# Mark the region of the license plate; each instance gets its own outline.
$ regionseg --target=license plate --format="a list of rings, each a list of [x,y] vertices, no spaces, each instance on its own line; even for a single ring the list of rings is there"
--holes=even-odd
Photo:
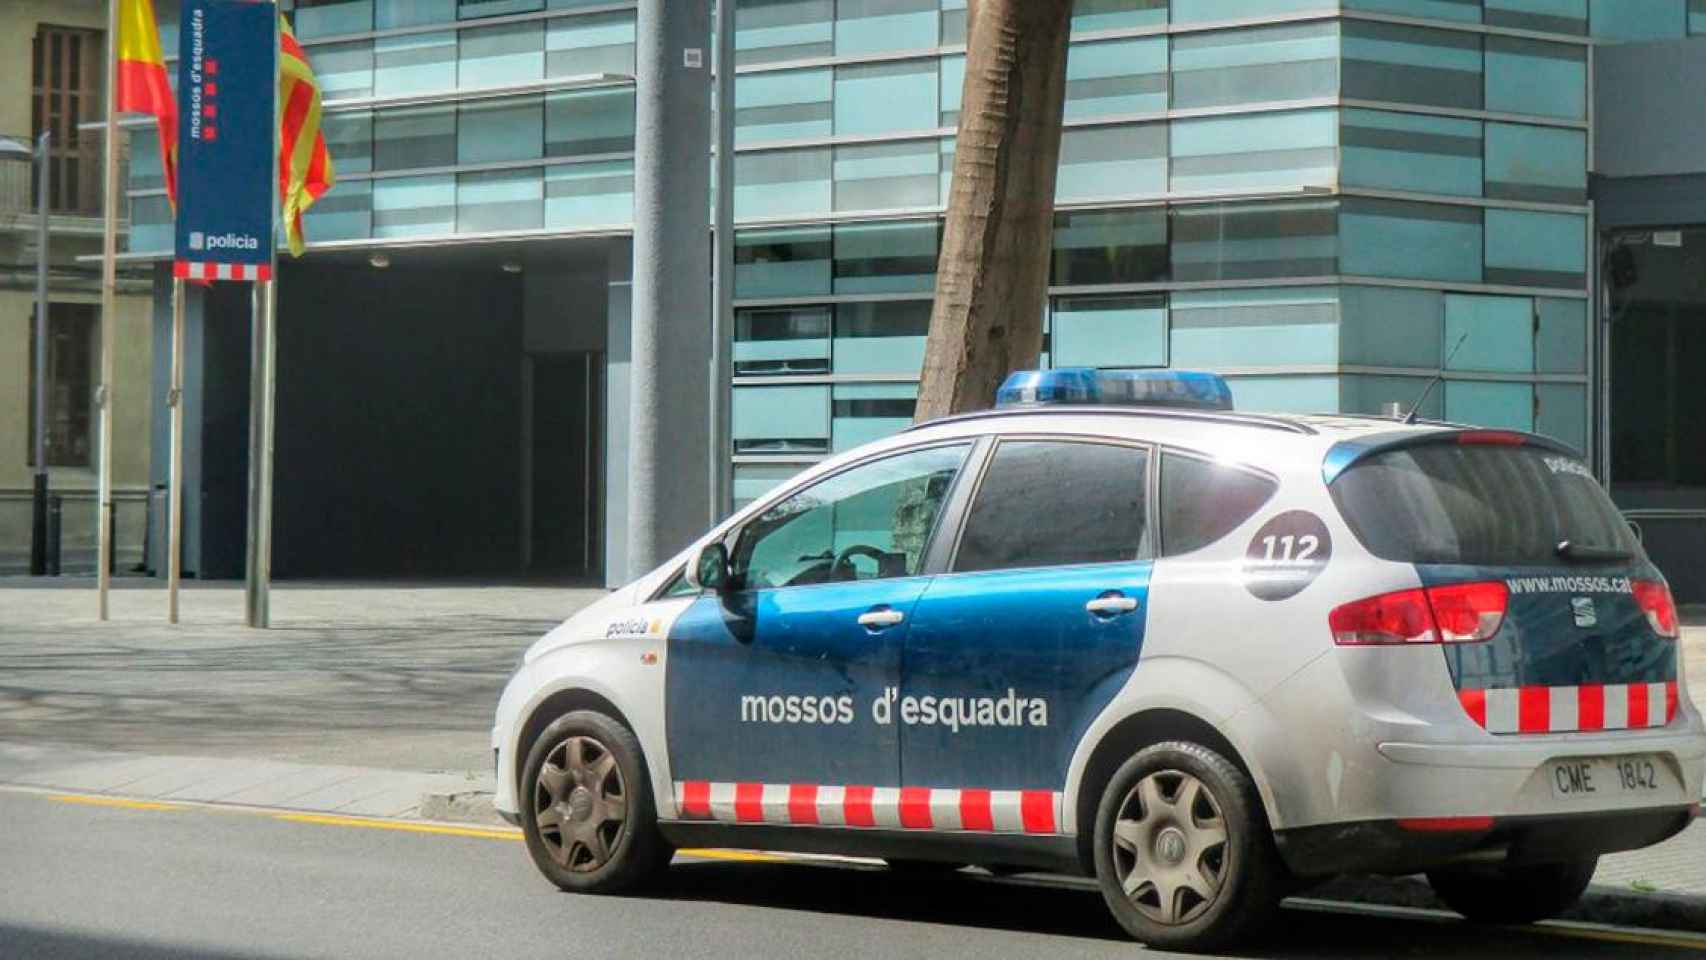
[[[1660,792],[1666,785],[1661,766],[1652,755],[1632,755],[1606,758],[1576,758],[1549,762],[1546,772],[1554,797],[1558,799],[1597,799],[1646,796]]]

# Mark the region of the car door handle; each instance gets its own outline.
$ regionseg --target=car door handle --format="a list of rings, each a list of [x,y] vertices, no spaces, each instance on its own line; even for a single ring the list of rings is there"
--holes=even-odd
[[[877,630],[897,625],[904,621],[905,617],[901,611],[886,608],[870,610],[858,616],[858,623],[868,629]]]
[[[1118,595],[1098,597],[1087,602],[1085,609],[1092,614],[1102,616],[1111,616],[1131,612],[1137,609],[1138,603],[1136,599]]]

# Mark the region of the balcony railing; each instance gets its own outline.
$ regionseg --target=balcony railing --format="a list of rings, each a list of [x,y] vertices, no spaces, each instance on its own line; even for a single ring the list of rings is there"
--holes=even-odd
[[[55,144],[49,150],[52,172],[50,210],[57,217],[98,217],[102,215],[103,175],[99,135],[80,137],[78,143],[65,147]],[[34,215],[37,209],[37,168],[35,163],[19,155],[19,150],[34,152],[37,138],[28,134],[0,132],[0,217],[12,222],[21,215]],[[127,140],[120,143],[120,191],[126,182]]]

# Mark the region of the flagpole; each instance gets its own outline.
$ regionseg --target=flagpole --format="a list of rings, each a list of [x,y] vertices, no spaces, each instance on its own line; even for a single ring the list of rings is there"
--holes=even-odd
[[[101,284],[100,382],[96,394],[99,420],[98,431],[98,527],[97,590],[98,620],[109,620],[108,596],[113,548],[112,443],[115,315],[118,170],[118,130],[116,122],[118,23],[117,0],[108,0],[105,111],[102,275]]]
[[[248,626],[266,629],[270,624],[270,582],[275,390],[276,380],[276,323],[277,233],[280,205],[279,184],[270,184],[272,214],[268,228],[274,232],[270,246],[268,278],[252,285],[252,317],[249,529],[246,571],[246,606]],[[276,178],[279,172],[281,114],[277,96],[280,56],[279,20],[273,17],[274,76],[272,86],[274,106],[270,176]]]
[[[168,622],[175,624],[179,619],[179,588],[181,576],[182,482],[183,448],[183,404],[182,399],[185,326],[185,286],[183,278],[173,277],[172,306],[173,311],[170,382],[167,399],[170,410],[170,456],[167,581],[168,597]]]

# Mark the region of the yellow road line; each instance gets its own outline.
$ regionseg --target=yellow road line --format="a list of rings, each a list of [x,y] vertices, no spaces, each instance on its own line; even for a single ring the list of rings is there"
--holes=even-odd
[[[1706,937],[1690,935],[1683,933],[1649,932],[1634,930],[1622,930],[1596,926],[1589,927],[1547,922],[1520,929],[1526,929],[1552,936],[1631,944],[1668,947],[1698,951],[1706,951]]]
[[[327,815],[296,813],[272,814],[274,819],[289,822],[386,830],[513,841],[522,840],[520,831],[491,828],[431,824],[418,822],[385,820]]]
[[[777,854],[770,854],[737,850],[693,848],[677,850],[678,855],[701,859],[747,862],[774,863],[795,862],[801,859]]]
[[[57,794],[48,798],[57,802],[127,809],[142,810],[167,811],[185,809],[178,805],[105,796],[87,795]]]

